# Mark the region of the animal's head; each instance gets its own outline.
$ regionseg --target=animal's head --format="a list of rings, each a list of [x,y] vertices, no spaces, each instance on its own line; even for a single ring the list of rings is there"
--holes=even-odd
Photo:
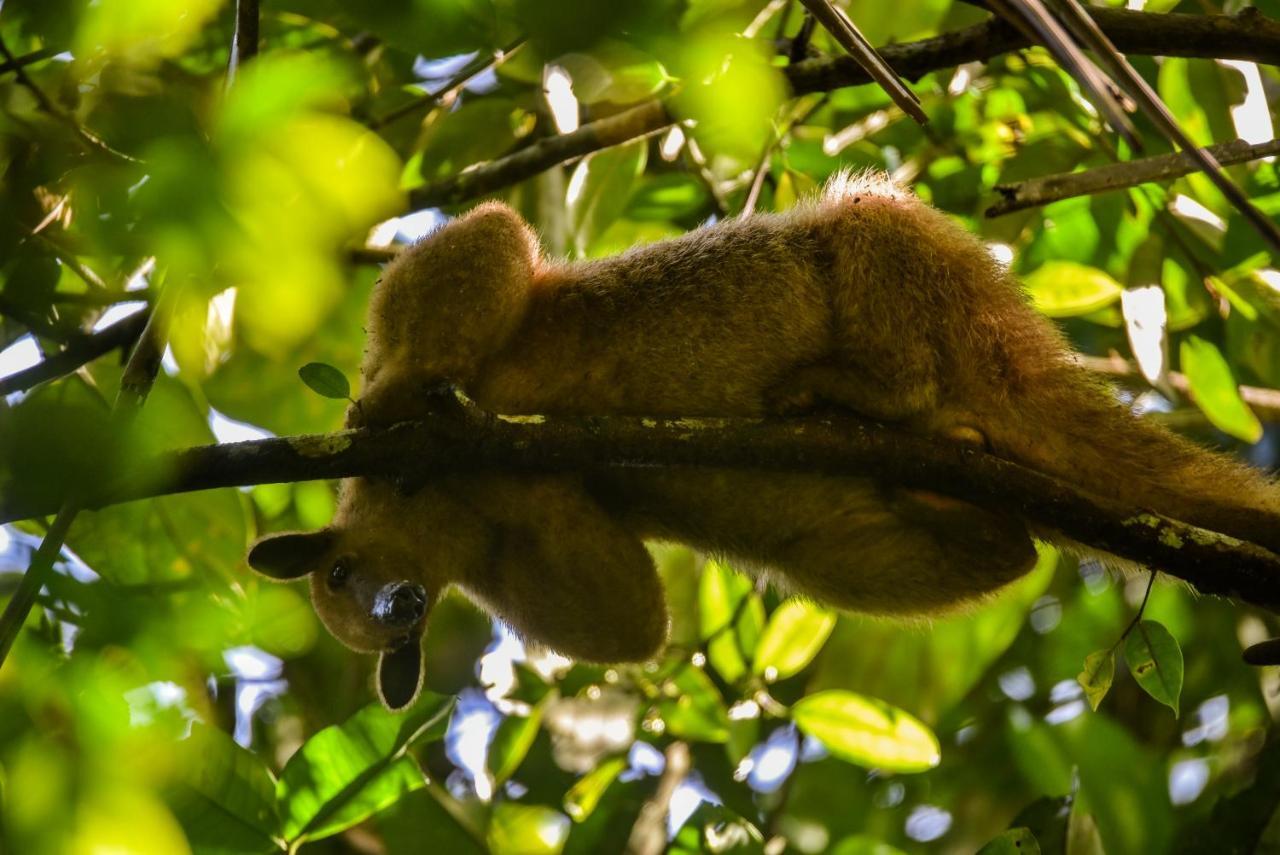
[[[378,691],[388,707],[398,710],[412,703],[423,681],[420,642],[429,612],[441,588],[425,580],[416,554],[394,539],[374,541],[371,537],[361,537],[359,529],[335,526],[312,532],[291,532],[266,536],[255,543],[247,556],[250,567],[271,578],[283,581],[309,576],[314,609],[333,636],[356,651],[379,653]]]

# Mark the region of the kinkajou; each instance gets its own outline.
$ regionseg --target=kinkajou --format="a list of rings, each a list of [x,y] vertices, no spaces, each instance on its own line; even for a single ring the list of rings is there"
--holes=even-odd
[[[502,203],[485,203],[407,250],[388,268],[371,301],[362,401],[352,420],[381,425],[421,415],[427,389],[453,383],[485,409],[500,413],[684,416],[755,416],[837,406],[914,431],[982,441],[993,452],[1091,491],[1274,549],[1280,548],[1280,491],[1261,474],[1136,418],[1073,362],[1057,330],[1028,305],[1018,283],[962,228],[883,177],[840,175],[817,198],[790,211],[728,221],[600,261],[564,262],[545,259],[528,224]],[[661,648],[667,626],[662,589],[641,538],[673,540],[725,556],[792,589],[839,608],[886,614],[932,614],[977,598],[1022,575],[1035,561],[1027,526],[1016,518],[855,478],[722,470],[634,470],[598,476],[479,476],[442,479],[408,498],[366,479],[347,479],[333,525],[319,532],[270,535],[252,547],[249,564],[276,579],[311,574],[315,608],[334,635],[355,649],[383,652],[379,686],[391,707],[409,703],[420,681],[417,642],[434,598],[455,584],[527,637],[580,658],[601,661],[643,660]]]

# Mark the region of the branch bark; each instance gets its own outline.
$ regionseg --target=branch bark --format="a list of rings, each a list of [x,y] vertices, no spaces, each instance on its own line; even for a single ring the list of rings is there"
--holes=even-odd
[[[1271,65],[1280,64],[1280,23],[1250,7],[1236,15],[1160,14],[1092,7],[1087,11],[1120,51],[1130,54],[1250,60]],[[569,134],[546,138],[533,145],[412,191],[409,199],[413,208],[458,204],[509,186],[555,165],[662,130],[677,121],[665,101],[646,102],[616,115],[586,124]],[[878,48],[880,54],[901,78],[914,81],[930,72],[993,57],[1030,46],[1028,40],[1007,23],[993,18],[983,23],[922,40]],[[868,84],[872,79],[851,57],[843,56],[806,60],[783,69],[794,95]]]
[[[1083,171],[1035,177],[1019,183],[994,187],[1001,199],[986,210],[986,217],[995,217],[1069,198],[1118,190],[1149,182],[1168,181],[1200,170],[1199,164],[1189,152],[1178,152],[1103,166]],[[1220,165],[1237,164],[1280,154],[1280,139],[1254,144],[1239,139],[1208,147],[1208,151]]]
[[[582,471],[621,466],[693,466],[820,472],[827,475],[862,476],[917,489],[928,489],[1017,514],[1039,526],[1137,563],[1156,567],[1193,585],[1203,593],[1229,596],[1269,608],[1280,608],[1280,558],[1264,549],[1080,491],[1050,477],[971,449],[902,433],[843,416],[789,420],[665,420],[617,417],[585,419],[502,418],[468,408],[381,430],[365,429],[192,448],[166,454],[147,463],[127,461],[120,470],[131,474],[82,497],[87,509],[133,499],[212,488],[363,475],[415,482],[445,472],[484,470]],[[0,497],[0,523],[50,513],[56,503],[10,496]]]
[[[1121,381],[1130,381],[1145,388],[1151,388],[1136,363],[1117,356],[1096,356],[1077,354],[1076,361],[1089,371]],[[1244,385],[1237,387],[1241,397],[1262,421],[1273,423],[1280,422],[1280,390]],[[1167,379],[1172,388],[1185,395],[1190,395],[1190,384],[1185,375],[1179,372],[1168,372]]]
[[[113,350],[132,346],[139,338],[147,324],[151,312],[142,309],[96,332],[74,341],[58,353],[28,368],[0,378],[0,396],[27,390],[37,385],[69,374],[95,359]]]

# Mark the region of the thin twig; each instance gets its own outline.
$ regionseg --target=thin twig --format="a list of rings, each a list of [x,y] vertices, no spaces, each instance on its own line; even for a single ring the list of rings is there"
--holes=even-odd
[[[687,776],[691,768],[691,756],[688,744],[678,740],[667,747],[665,754],[665,767],[654,794],[643,806],[633,827],[625,852],[629,855],[659,855],[666,850],[667,836],[667,818],[673,797],[677,789]]]
[[[452,101],[462,89],[480,75],[497,67],[516,54],[525,44],[527,40],[523,35],[491,55],[477,57],[435,90],[410,101],[369,122],[369,128],[379,129],[423,108]]]
[[[665,101],[645,102],[620,114],[583,125],[572,133],[543,139],[533,145],[414,190],[410,195],[411,208],[418,208],[461,203],[512,185],[555,165],[659,131],[677,121]],[[1119,49],[1131,54],[1237,59],[1280,64],[1280,24],[1259,14],[1217,15],[1157,14],[1091,7],[1088,12]],[[1027,47],[1030,43],[1010,25],[996,18],[976,25],[918,41],[880,47],[879,52],[900,77],[913,81],[932,71],[978,61]],[[871,78],[851,57],[844,56],[800,61],[781,70],[796,95],[871,83]]]
[[[998,185],[994,188],[1001,198],[986,210],[986,217],[995,217],[1033,207],[1041,206],[1068,198],[1114,191],[1150,182],[1170,181],[1199,170],[1199,165],[1189,152],[1178,152],[1125,162],[1110,164],[1083,171],[1046,175],[1007,185]],[[1254,144],[1241,140],[1210,146],[1207,150],[1219,164],[1228,165],[1246,162],[1280,154],[1280,139]]]
[[[766,177],[769,173],[773,154],[793,128],[804,121],[829,101],[829,95],[824,94],[806,102],[802,100],[792,105],[775,132],[765,146],[760,159],[757,164],[749,189],[739,216],[747,217],[753,214]]]
[[[1092,372],[1124,380],[1131,380],[1147,384],[1137,364],[1116,356],[1104,357],[1077,355],[1076,359],[1081,366]],[[1241,397],[1261,420],[1273,423],[1280,423],[1280,390],[1249,386],[1238,387]],[[1178,372],[1168,372],[1167,379],[1172,388],[1183,395],[1190,394],[1190,385],[1185,375]]]
[[[7,59],[0,63],[0,75],[58,56],[59,51],[51,48],[44,48],[16,57],[11,60]]]
[[[581,419],[507,420],[467,406],[460,411],[386,429],[347,430],[328,435],[287,437],[193,448],[123,463],[121,481],[94,485],[84,497],[84,507],[98,507],[127,500],[210,488],[360,476],[396,478],[405,484],[444,473],[489,470],[602,472],[628,466],[705,467],[820,472],[829,476],[857,476],[914,489],[926,489],[1018,515],[1032,523],[1108,553],[1171,573],[1206,593],[1230,596],[1271,608],[1280,606],[1280,557],[1260,547],[1206,531],[1116,501],[1087,494],[1062,481],[974,449],[887,429],[847,416],[780,420],[729,419],[683,420],[612,417]],[[11,494],[0,498],[0,523],[51,513],[49,502]],[[1215,514],[1257,515],[1256,526],[1261,531],[1269,516],[1232,506]]]
[[[129,347],[140,337],[148,322],[150,314],[147,310],[140,310],[98,331],[73,341],[61,351],[28,368],[0,378],[0,396],[30,389],[39,384],[68,375],[95,359],[118,348]]]
[[[258,0],[236,0],[235,28],[229,56],[226,86],[232,86],[241,67],[255,57],[259,51],[260,29],[260,13]]]

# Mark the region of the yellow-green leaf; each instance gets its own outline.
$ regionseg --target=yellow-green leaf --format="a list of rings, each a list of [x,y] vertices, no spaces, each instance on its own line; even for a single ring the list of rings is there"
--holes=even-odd
[[[898,772],[919,772],[935,767],[940,760],[940,748],[936,737],[929,728],[913,716],[882,701],[842,690],[828,690],[805,697],[792,707],[793,720],[803,732],[818,739],[837,757],[862,766]]]
[[[792,676],[807,666],[823,647],[835,624],[835,615],[811,602],[792,598],[783,603],[771,616],[757,647],[753,664],[753,671],[770,682]]]
[[[1115,658],[1113,649],[1105,649],[1092,652],[1085,658],[1083,671],[1076,678],[1083,689],[1092,709],[1096,711],[1113,683],[1115,668]]]
[[[606,761],[582,777],[569,789],[564,798],[564,810],[576,822],[582,822],[589,817],[610,785],[628,765],[626,757],[616,757]]]
[[[1074,317],[1090,313],[1111,305],[1118,299],[1123,289],[1120,283],[1103,271],[1096,268],[1070,261],[1051,261],[1042,265],[1025,279],[1025,283],[1037,309],[1049,317]]]
[[[1179,699],[1183,681],[1183,657],[1177,641],[1161,623],[1149,620],[1141,620],[1127,636],[1125,647],[1125,658],[1131,673],[1142,689],[1158,701],[1170,707],[1177,717],[1179,710]]]
[[[1182,343],[1180,350],[1181,366],[1187,377],[1192,398],[1213,425],[1226,433],[1251,443],[1260,440],[1263,428],[1256,416],[1242,399],[1227,361],[1213,343],[1197,336],[1191,336]]]
[[[1009,829],[990,841],[978,851],[978,855],[1040,855],[1041,849],[1034,833],[1028,827],[1019,827]]]

